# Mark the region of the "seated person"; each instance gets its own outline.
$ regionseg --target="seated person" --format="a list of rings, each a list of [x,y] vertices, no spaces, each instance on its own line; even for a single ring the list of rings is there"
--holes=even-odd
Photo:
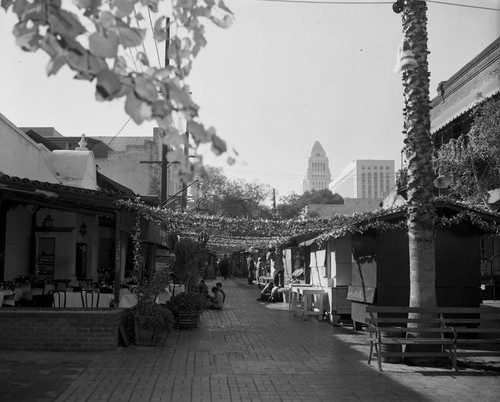
[[[204,294],[208,294],[209,292],[208,287],[205,282],[202,278],[198,284],[198,292]]]
[[[260,297],[260,298],[256,300],[267,301],[270,299],[272,290],[274,286],[274,282],[272,281],[271,281],[262,289]]]
[[[277,285],[276,285],[272,288],[271,293],[269,300],[269,301],[274,302],[283,301],[283,297],[282,294],[279,293],[280,287]]]
[[[211,307],[213,309],[222,309],[223,307],[223,296],[222,294],[217,287],[213,287],[212,289],[213,295],[211,298],[212,302]]]
[[[223,302],[225,302],[225,297],[226,297],[225,293],[222,289],[222,284],[223,283],[220,282],[216,283],[216,286],[221,294],[222,294],[223,298]]]

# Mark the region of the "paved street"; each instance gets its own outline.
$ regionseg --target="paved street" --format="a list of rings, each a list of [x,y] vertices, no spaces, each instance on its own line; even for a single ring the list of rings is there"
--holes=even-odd
[[[259,291],[256,285],[248,285],[243,278],[221,280],[226,293],[226,302],[224,311],[205,311],[200,328],[192,330],[173,330],[154,347],[133,346],[103,353],[49,353],[0,351],[0,401],[264,401],[496,401],[500,392],[500,373],[498,361],[482,365],[462,365],[458,375],[447,367],[412,367],[401,364],[384,364],[385,372],[379,372],[374,363],[370,366],[366,363],[368,350],[364,333],[352,331],[351,327],[334,327],[327,323],[312,319],[305,321],[289,312],[285,303],[272,304],[256,301]],[[207,281],[210,289],[215,281]]]

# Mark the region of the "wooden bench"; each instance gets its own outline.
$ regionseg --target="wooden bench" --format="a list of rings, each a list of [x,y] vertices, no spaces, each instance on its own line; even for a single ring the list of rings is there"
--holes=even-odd
[[[428,308],[381,306],[368,306],[366,310],[369,316],[365,319],[368,325],[367,330],[370,334],[370,348],[368,364],[376,354],[379,368],[382,372],[382,358],[399,357],[403,358],[420,357],[447,357],[451,359],[453,369],[457,371],[457,357],[464,356],[500,356],[500,350],[483,349],[484,345],[500,344],[500,311],[490,311],[478,308],[442,307]],[[419,351],[419,345],[427,346]]]
[[[457,348],[456,355],[458,357],[500,356],[500,309],[493,307],[484,307],[480,308],[443,308],[442,320],[445,326],[451,327],[455,330],[457,338],[456,343]]]

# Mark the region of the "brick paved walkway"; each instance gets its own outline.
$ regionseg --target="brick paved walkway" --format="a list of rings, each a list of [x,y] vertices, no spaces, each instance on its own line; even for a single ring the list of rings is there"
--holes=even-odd
[[[384,372],[379,372],[375,364],[369,366],[366,362],[368,350],[364,334],[313,319],[305,321],[289,312],[283,303],[271,304],[256,301],[259,291],[255,285],[248,285],[243,277],[222,281],[226,294],[226,305],[224,311],[205,311],[200,328],[192,330],[174,330],[155,347],[139,347],[133,346],[99,354],[14,352],[0,351],[0,401],[218,401],[461,401],[497,401],[500,394],[500,373],[497,366],[465,367],[457,374],[448,368],[412,367],[401,364],[384,364]],[[216,281],[208,281],[209,289]]]

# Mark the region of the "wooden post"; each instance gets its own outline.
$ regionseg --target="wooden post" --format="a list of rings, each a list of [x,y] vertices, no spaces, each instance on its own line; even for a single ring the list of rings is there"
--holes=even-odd
[[[121,219],[122,209],[116,211],[115,216],[116,220],[115,231],[115,265],[114,300],[114,304],[116,308],[119,304],[120,295],[121,275],[121,249],[122,245],[121,238],[121,229],[120,231],[121,223]]]

